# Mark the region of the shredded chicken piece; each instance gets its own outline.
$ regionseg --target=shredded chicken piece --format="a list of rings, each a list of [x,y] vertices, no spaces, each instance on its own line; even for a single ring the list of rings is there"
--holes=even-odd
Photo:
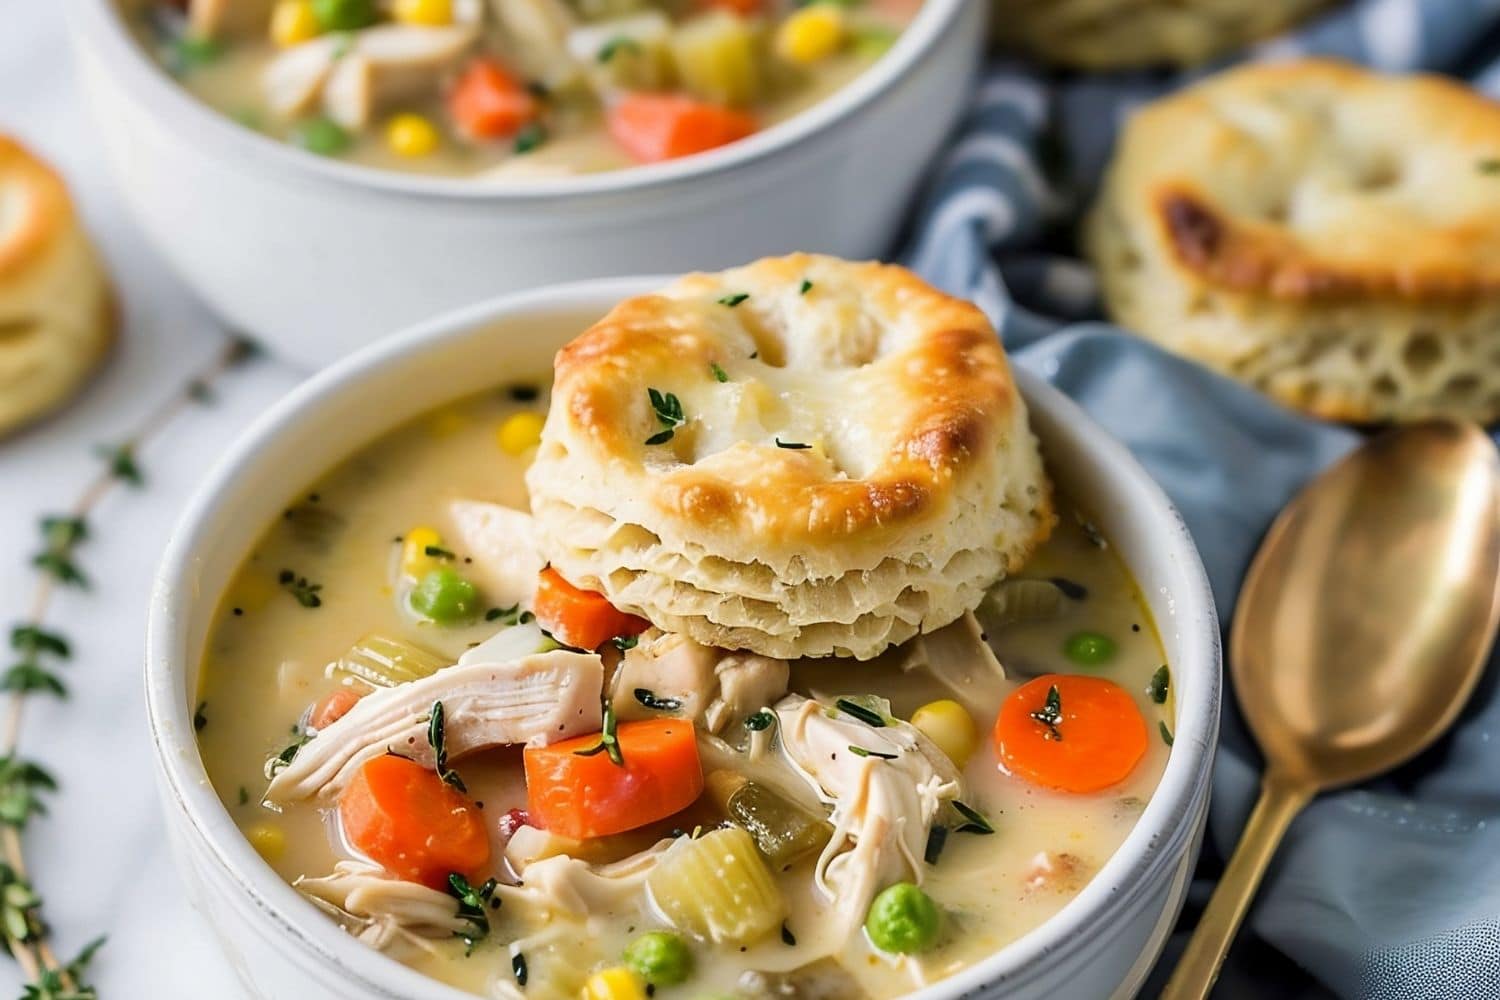
[[[577,23],[573,13],[559,0],[490,0],[490,7],[496,20],[504,30],[508,43],[507,54],[526,78],[538,80],[553,88],[568,82],[580,72],[579,67],[568,51],[567,38]]]
[[[188,8],[188,29],[194,38],[214,40],[237,35],[265,34],[275,0],[190,0]]]
[[[366,761],[393,750],[429,766],[434,758],[426,736],[433,702],[444,704],[446,750],[451,760],[494,745],[526,743],[542,744],[598,730],[601,723],[602,662],[597,655],[558,650],[502,662],[480,662],[446,668],[424,679],[375,692],[362,698],[347,714],[315,735],[272,780],[265,796],[270,803],[287,803],[317,796],[326,800],[336,796]]]
[[[956,699],[978,718],[987,718],[1004,698],[1005,670],[986,641],[982,627],[973,613],[969,612],[942,629],[913,639],[902,648],[901,670],[924,669],[951,691]]]
[[[538,577],[546,562],[535,546],[536,531],[530,513],[492,503],[469,500],[456,500],[448,505],[449,521],[453,530],[454,544],[474,561],[465,568],[493,604],[503,606],[532,604]]]
[[[451,939],[456,933],[468,929],[469,923],[459,916],[456,901],[446,894],[416,883],[393,878],[378,867],[361,861],[344,860],[337,863],[332,874],[318,878],[299,878],[293,884],[298,890],[363,942],[379,950],[393,950],[405,947],[428,948],[433,941]]]
[[[402,24],[383,24],[338,36],[322,36],[292,47],[273,58],[262,73],[262,86],[271,109],[286,118],[306,112],[320,99],[329,118],[350,129],[363,128],[382,107],[437,91],[446,72],[458,64],[478,37],[477,24],[459,24],[435,27]]]
[[[776,706],[783,746],[794,768],[831,808],[835,832],[815,866],[815,885],[834,905],[844,941],[862,922],[871,900],[881,888],[898,881],[923,881],[922,859],[928,834],[942,804],[961,795],[960,777],[949,760],[916,729],[898,719],[879,729],[798,695],[790,695]]]
[[[789,667],[786,661],[744,652],[730,652],[697,644],[683,635],[652,630],[643,634],[635,647],[627,651],[611,681],[611,701],[619,718],[625,721],[659,716],[662,712],[648,708],[634,695],[637,690],[648,691],[658,699],[669,699],[681,704],[669,714],[691,719],[707,731],[716,733],[771,704],[787,692]]]
[[[585,920],[590,913],[619,911],[641,898],[645,881],[673,841],[666,838],[646,850],[612,863],[594,864],[554,851],[548,832],[522,825],[507,844],[506,859],[521,881],[519,885],[499,887],[496,892],[504,897],[505,905],[523,907],[529,919],[560,917],[575,920]]]

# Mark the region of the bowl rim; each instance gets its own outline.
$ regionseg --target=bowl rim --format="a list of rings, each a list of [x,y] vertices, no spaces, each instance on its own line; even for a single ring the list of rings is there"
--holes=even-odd
[[[195,598],[196,545],[216,510],[238,494],[242,468],[305,422],[303,417],[338,397],[357,394],[368,378],[438,345],[482,335],[482,328],[513,315],[608,304],[662,285],[667,277],[639,276],[564,283],[502,296],[447,313],[376,342],[302,382],[243,431],[200,484],[173,529],[151,593],[145,676],[147,714],[166,822],[171,826],[180,812],[200,850],[243,897],[281,930],[282,946],[313,953],[371,996],[458,1000],[470,995],[414,970],[356,940],[315,909],[261,860],[241,833],[211,785],[197,745],[186,691],[197,662],[188,662],[186,609]],[[1079,894],[1037,927],[973,965],[908,996],[928,1000],[957,997],[1000,982],[1015,988],[1046,972],[1048,955],[1069,945],[1093,951],[1108,945],[1106,917],[1123,912],[1152,886],[1195,832],[1193,820],[1207,797],[1218,727],[1221,692],[1220,634],[1213,597],[1199,553],[1180,514],[1129,451],[1061,392],[1020,365],[1012,368],[1027,403],[1078,435],[1146,501],[1135,516],[1159,521],[1162,537],[1168,540],[1167,575],[1176,577],[1172,621],[1183,643],[1173,671],[1193,671],[1198,697],[1178,700],[1174,745],[1159,783],[1132,831]]]
[[[555,178],[509,178],[484,180],[473,177],[438,177],[365,166],[322,157],[244,127],[197,98],[170,77],[133,36],[117,0],[82,0],[68,5],[75,17],[74,34],[89,41],[111,66],[115,83],[155,114],[171,119],[184,139],[225,159],[255,169],[271,169],[301,181],[353,188],[367,194],[438,200],[526,203],[572,197],[631,194],[739,171],[836,129],[898,85],[914,69],[938,54],[940,43],[958,24],[970,0],[926,0],[890,50],[836,92],[786,119],[732,144],[690,157],[608,171]]]

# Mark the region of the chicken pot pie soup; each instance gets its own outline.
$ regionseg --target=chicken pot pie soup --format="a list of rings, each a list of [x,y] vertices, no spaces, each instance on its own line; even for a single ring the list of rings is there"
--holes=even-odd
[[[737,141],[817,103],[849,82],[882,55],[916,14],[920,0],[512,0],[122,0],[144,45],[197,97],[241,123],[319,154],[377,167],[439,175],[521,177],[603,171],[690,155]]]
[[[516,998],[894,997],[942,979],[1028,933],[1073,898],[1125,839],[1162,776],[1173,734],[1172,675],[1150,616],[1127,570],[1088,519],[1085,499],[1052,494],[998,341],[976,310],[931,290],[901,269],[798,256],[688,279],[620,306],[558,353],[555,372],[454,403],[373,442],[301,493],[256,545],[223,598],[204,656],[195,724],[210,778],[229,812],[269,865],[350,934],[423,972],[479,996]],[[759,597],[704,601],[710,580],[754,586]],[[687,475],[714,503],[674,504],[673,476]],[[685,586],[636,587],[640,575],[675,573]],[[759,400],[755,420],[736,420],[746,398]]]

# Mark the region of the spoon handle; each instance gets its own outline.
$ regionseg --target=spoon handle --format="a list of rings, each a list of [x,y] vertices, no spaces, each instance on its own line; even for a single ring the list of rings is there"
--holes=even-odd
[[[1268,773],[1262,782],[1260,795],[1239,842],[1175,970],[1161,994],[1160,1000],[1204,1000],[1209,996],[1229,948],[1257,890],[1266,869],[1289,824],[1311,798],[1315,790],[1305,785],[1290,783]]]

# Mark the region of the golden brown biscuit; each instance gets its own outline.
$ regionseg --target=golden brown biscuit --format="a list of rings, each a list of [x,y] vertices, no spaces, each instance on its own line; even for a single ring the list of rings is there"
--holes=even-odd
[[[1330,6],[1335,0],[993,0],[996,9],[992,21],[995,38],[1002,44],[1026,51],[1052,63],[1090,70],[1140,68],[1158,65],[1194,66],[1283,31],[1318,10]]]
[[[100,262],[79,222],[64,185],[55,173],[15,142],[0,135],[0,435],[62,403],[100,362],[113,338],[115,319],[112,296]]]
[[[839,654],[868,658],[897,642],[948,623],[976,605],[985,588],[1023,561],[1052,527],[1050,490],[997,334],[977,308],[939,293],[900,267],[796,254],[716,274],[691,274],[656,294],[628,300],[558,353],[550,416],[528,482],[545,556],[574,584],[604,591],[615,604],[705,644],[784,657]]]
[[[1325,418],[1360,422],[1415,419],[1436,414],[1490,421],[1500,417],[1500,105],[1455,82],[1431,76],[1385,76],[1329,60],[1237,68],[1141,109],[1127,126],[1086,229],[1085,244],[1097,267],[1109,313],[1124,326],[1179,353],[1248,382],[1288,405]]]

